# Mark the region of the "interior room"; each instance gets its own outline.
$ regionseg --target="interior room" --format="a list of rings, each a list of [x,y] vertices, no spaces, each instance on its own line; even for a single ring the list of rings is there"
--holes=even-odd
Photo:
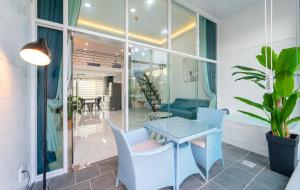
[[[123,114],[122,107],[122,85],[124,73],[124,44],[111,40],[103,39],[78,33],[74,33],[72,38],[73,40],[72,63],[72,79],[73,87],[70,91],[71,95],[69,97],[72,102],[74,111],[70,118],[73,123],[73,167],[85,167],[90,164],[116,156],[117,152],[114,140],[111,132],[106,124],[106,120],[109,119],[122,130],[125,130],[122,121]]]
[[[300,174],[299,158],[300,110],[300,0],[109,0],[13,0],[3,2],[0,15],[0,152],[0,189],[17,190],[71,190],[110,190],[114,189],[145,190],[298,190]]]

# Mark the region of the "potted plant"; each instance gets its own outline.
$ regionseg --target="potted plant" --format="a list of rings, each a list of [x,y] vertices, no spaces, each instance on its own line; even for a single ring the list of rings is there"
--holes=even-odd
[[[68,109],[68,128],[72,128],[73,126],[73,112],[76,111],[80,114],[81,114],[82,108],[82,98],[70,95],[69,94],[67,103]]]
[[[289,125],[300,120],[300,115],[291,119],[291,115],[295,107],[300,94],[295,88],[294,83],[294,78],[297,68],[300,63],[300,48],[295,47],[284,49],[278,55],[269,47],[262,47],[261,54],[256,56],[259,63],[263,66],[267,68],[269,75],[262,71],[253,68],[241,66],[233,66],[234,71],[232,75],[239,77],[234,81],[245,80],[253,82],[263,89],[265,89],[265,82],[271,73],[274,78],[273,81],[273,91],[265,93],[262,98],[263,99],[262,103],[257,103],[241,97],[234,97],[238,100],[261,110],[265,113],[264,117],[258,114],[240,110],[238,111],[244,114],[258,119],[264,121],[270,125],[271,131],[266,134],[268,144],[270,164],[270,168],[274,171],[290,177],[298,161],[298,146],[299,136],[296,134],[290,134],[289,129]],[[272,64],[271,61],[271,53],[272,55]]]

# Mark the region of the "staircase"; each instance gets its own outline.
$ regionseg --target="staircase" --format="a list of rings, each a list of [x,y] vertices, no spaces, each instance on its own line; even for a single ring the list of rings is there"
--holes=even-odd
[[[157,110],[158,110],[158,105],[162,104],[161,103],[161,100],[159,96],[158,92],[155,88],[155,87],[152,82],[150,82],[149,78],[144,72],[140,70],[136,70],[134,73],[135,77],[141,88],[149,104],[154,112]]]

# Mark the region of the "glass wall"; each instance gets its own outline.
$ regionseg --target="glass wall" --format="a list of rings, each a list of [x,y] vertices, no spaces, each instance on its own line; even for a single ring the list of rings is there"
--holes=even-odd
[[[167,48],[168,42],[167,44],[168,26],[168,0],[145,1],[137,0],[129,0],[128,13],[129,11],[129,39],[132,40],[142,42],[153,45],[161,47]]]
[[[63,70],[62,64],[63,46],[63,35],[62,31],[60,31],[42,27],[38,27],[38,38],[44,38],[47,42],[50,49],[52,53],[51,62],[48,66],[48,81],[47,79],[48,87],[47,96],[48,100],[47,109],[47,161],[48,159],[47,171],[52,171],[63,167],[63,119],[62,115],[63,111],[63,102],[62,95],[63,89],[62,76]],[[38,67],[37,72],[37,173],[40,174],[43,172],[43,161],[42,157],[43,149],[43,135],[42,135],[44,127],[43,123],[45,119],[43,114],[44,108],[44,93],[45,67]]]
[[[196,46],[197,42],[196,31],[196,13],[179,4],[174,1],[172,1],[171,10],[171,20],[172,32],[171,36],[172,42],[172,50],[178,51],[194,55],[196,54]]]
[[[69,0],[69,25],[90,30],[107,34],[114,36],[118,36],[121,37],[125,36],[125,0]]]
[[[152,118],[153,113],[160,110],[160,105],[169,103],[169,90],[168,79],[169,75],[168,66],[168,53],[143,47],[142,46],[130,45],[129,48],[129,75],[128,79],[129,93],[129,130],[136,128],[143,127],[144,123]]]

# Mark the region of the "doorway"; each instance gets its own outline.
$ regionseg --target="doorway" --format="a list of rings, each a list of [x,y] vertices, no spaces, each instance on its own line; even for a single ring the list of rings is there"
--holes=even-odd
[[[111,120],[113,124],[123,130],[125,129],[125,124],[123,121],[125,110],[122,99],[125,93],[124,86],[125,82],[124,57],[124,43],[109,39],[96,37],[74,32],[73,37],[72,60],[72,89],[73,123],[72,132],[73,146],[72,150],[73,158],[73,167],[80,168],[85,167],[93,163],[113,157],[117,155],[117,150],[114,138],[110,128],[108,126],[106,120]]]

